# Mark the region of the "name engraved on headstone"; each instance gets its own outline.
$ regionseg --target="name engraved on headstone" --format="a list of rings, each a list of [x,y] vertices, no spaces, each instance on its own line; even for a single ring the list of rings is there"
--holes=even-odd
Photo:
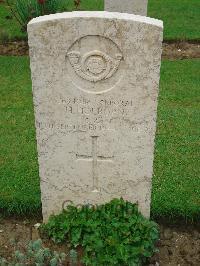
[[[65,110],[68,114],[93,115],[103,115],[107,116],[118,115],[125,116],[126,113],[132,111],[130,108],[133,107],[133,101],[131,100],[122,100],[118,102],[116,102],[113,100],[108,101],[104,100],[101,100],[93,102],[87,99],[83,101],[85,102],[77,101],[73,101],[69,100],[67,101],[63,100],[61,101],[64,106],[65,106]]]
[[[41,121],[37,121],[37,126],[41,129],[47,128],[52,129],[57,129],[69,131],[76,131],[81,130],[79,131],[110,130],[115,130],[114,126],[112,123],[112,118],[117,117],[119,120],[120,118],[124,121],[123,126],[125,128],[131,129],[130,125],[125,122],[126,117],[130,112],[133,113],[134,107],[133,100],[121,99],[116,100],[114,99],[100,99],[94,102],[86,98],[67,98],[66,100],[62,99],[61,103],[64,109],[63,110],[67,115],[72,116],[78,115],[83,116],[84,119],[81,124],[66,124],[64,121],[59,123],[58,121],[51,123],[42,123]],[[105,125],[105,118],[109,118]],[[118,127],[119,130],[119,124]]]

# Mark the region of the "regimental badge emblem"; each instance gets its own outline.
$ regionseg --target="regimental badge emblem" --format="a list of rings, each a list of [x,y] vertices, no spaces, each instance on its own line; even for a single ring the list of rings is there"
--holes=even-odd
[[[80,78],[80,87],[82,87],[81,80],[84,81],[84,80],[92,84],[96,84],[100,81],[105,81],[115,76],[118,70],[123,59],[122,53],[120,49],[116,43],[107,37],[96,35],[89,35],[82,37],[74,42],[68,50],[66,56],[70,65],[71,65],[71,69],[74,73],[74,74]],[[120,78],[114,77],[118,80]],[[112,81],[115,83],[115,80]]]
[[[70,51],[67,55],[73,68],[77,75],[78,75],[82,78],[91,82],[96,82],[101,80],[110,78],[117,70],[119,66],[120,62],[122,58],[122,54],[118,53],[116,54],[114,58],[101,51],[97,50],[93,50],[81,56],[81,53],[78,51]]]
[[[98,35],[87,35],[78,39],[70,46],[66,52],[66,70],[68,74],[69,79],[75,87],[85,92],[92,93],[99,93],[106,92],[113,89],[121,80],[123,76],[124,66],[124,61],[123,54],[120,48],[114,41],[107,37]]]

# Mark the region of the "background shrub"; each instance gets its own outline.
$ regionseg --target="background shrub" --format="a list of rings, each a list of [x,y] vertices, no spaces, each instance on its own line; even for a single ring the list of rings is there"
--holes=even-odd
[[[44,15],[53,14],[59,12],[66,11],[67,9],[67,4],[68,0],[16,0],[14,6],[7,0],[7,3],[10,8],[11,11],[21,26],[23,31],[26,31],[27,25],[29,21],[33,18]]]

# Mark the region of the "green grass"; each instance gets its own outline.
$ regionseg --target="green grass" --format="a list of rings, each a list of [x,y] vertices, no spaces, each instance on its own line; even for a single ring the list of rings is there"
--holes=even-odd
[[[200,133],[200,95],[199,91],[200,87],[200,60],[182,60],[178,61],[164,61],[162,65],[161,74],[160,92],[158,114],[157,132],[154,171],[155,175],[153,181],[152,210],[153,215],[159,217],[185,217],[185,219],[200,217],[200,165],[199,161],[200,157],[200,143],[199,139]]]
[[[164,40],[200,40],[200,0],[149,0],[148,12],[148,16],[160,19],[164,21]]]
[[[40,195],[36,149],[35,140],[34,118],[33,113],[31,86],[29,67],[29,62],[27,57],[0,57],[0,82],[1,86],[0,97],[1,114],[0,125],[1,130],[0,135],[0,145],[1,149],[0,162],[0,209],[3,208],[9,213],[21,214],[36,211],[40,208]]]
[[[20,25],[13,16],[5,3],[1,3],[0,1],[0,41],[6,42],[6,41],[14,39],[24,39],[26,38],[26,34],[21,31]],[[11,18],[7,19],[6,18],[7,16]]]
[[[199,162],[200,154],[200,144],[199,140],[200,132],[200,96],[199,92],[200,76],[200,60],[193,60],[171,61],[165,60],[162,65],[161,78],[161,85],[159,101],[156,145],[154,169],[155,175],[153,181],[152,208],[152,213],[153,217],[181,217],[185,219],[194,219],[200,217],[200,166]],[[28,214],[40,212],[40,195],[35,135],[34,122],[29,65],[29,61],[27,57],[0,57],[1,119],[1,132],[0,136],[1,156],[0,160],[1,164],[0,173],[0,206],[6,213],[23,214]]]
[[[161,19],[164,21],[164,40],[200,40],[200,25],[199,20],[200,0],[149,0],[148,12],[148,16]],[[26,37],[26,35],[20,31],[20,27],[14,18],[12,19],[4,19],[9,13],[8,9],[5,4],[0,3],[0,40],[5,39],[22,39]],[[103,10],[104,8],[103,0],[82,0],[82,3],[79,10]],[[67,5],[66,5],[69,11],[74,10],[73,0],[66,1]],[[14,1],[16,0],[9,0]]]

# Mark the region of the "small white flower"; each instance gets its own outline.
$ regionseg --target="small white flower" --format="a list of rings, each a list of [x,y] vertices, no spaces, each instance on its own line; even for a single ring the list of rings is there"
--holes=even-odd
[[[40,223],[36,223],[34,226],[35,229],[37,229],[42,225]]]

